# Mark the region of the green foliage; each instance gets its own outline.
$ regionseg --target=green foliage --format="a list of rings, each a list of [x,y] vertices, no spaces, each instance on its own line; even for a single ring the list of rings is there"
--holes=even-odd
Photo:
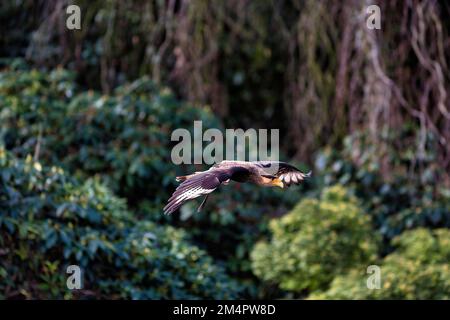
[[[398,247],[395,252],[385,257],[381,263],[381,289],[367,289],[366,282],[368,275],[360,270],[352,270],[349,274],[336,277],[331,286],[326,292],[313,294],[310,299],[450,299],[450,268],[448,264],[450,260],[450,231],[446,229],[439,229],[432,231],[421,229],[408,231],[393,239],[393,244]]]
[[[23,159],[31,155],[45,168],[62,168],[67,175],[85,183],[78,183],[70,190],[51,190],[50,194],[62,203],[58,209],[33,197],[24,202],[11,202],[8,206],[19,218],[35,205],[36,212],[43,213],[50,207],[57,212],[81,212],[92,224],[100,218],[95,210],[85,211],[79,203],[87,194],[91,204],[97,203],[121,217],[132,211],[131,223],[140,222],[133,230],[139,240],[140,228],[158,229],[163,234],[173,232],[185,240],[184,233],[161,224],[183,228],[193,242],[246,283],[261,284],[252,274],[249,253],[257,239],[269,235],[268,223],[292,208],[307,190],[317,196],[325,186],[341,185],[360,200],[362,211],[369,216],[374,228],[366,233],[382,235],[381,256],[387,255],[395,249],[393,238],[412,228],[450,228],[450,134],[446,98],[449,94],[448,75],[450,44],[449,37],[450,23],[448,6],[438,1],[380,2],[384,24],[394,27],[384,29],[383,41],[373,39],[370,32],[351,32],[361,11],[361,3],[353,1],[328,2],[309,0],[299,2],[268,0],[235,2],[181,1],[120,1],[76,0],[83,14],[81,31],[64,29],[65,6],[56,1],[20,0],[1,3],[0,10],[3,31],[0,42],[0,143],[12,154]],[[279,128],[283,159],[293,158],[311,162],[319,151],[314,177],[301,186],[284,191],[232,184],[213,193],[201,215],[195,212],[199,201],[192,201],[171,217],[163,217],[161,209],[175,187],[174,176],[206,168],[199,166],[174,166],[170,160],[170,133],[177,128],[192,128],[193,120],[203,120],[204,129],[221,127],[220,119],[228,127],[259,128]],[[426,246],[431,258],[438,256],[425,236],[402,252],[401,246],[394,252],[401,254],[392,270],[411,259],[418,246]],[[114,297],[121,286],[125,296],[133,293],[124,283],[124,279],[108,279],[95,296]],[[62,267],[49,260],[39,264],[48,291],[64,280],[51,276]],[[251,297],[267,297],[264,288],[252,286]],[[9,295],[33,296],[17,287],[10,285]],[[0,265],[0,280],[11,281],[11,272]],[[122,236],[122,228],[114,224],[105,232]],[[176,97],[210,107],[199,107],[180,102]],[[14,190],[1,186],[10,197],[14,198]],[[48,231],[48,242],[60,241]],[[325,263],[334,262],[341,256],[338,252]],[[419,29],[426,37],[410,36]],[[13,277],[25,277],[18,267]],[[0,246],[0,260],[8,253]],[[62,201],[59,195],[77,194]],[[98,270],[110,261],[99,260]],[[321,278],[310,286],[329,281]],[[11,228],[11,222],[4,222],[3,228]],[[140,263],[128,276],[144,266]],[[114,295],[104,292],[107,285]],[[174,94],[160,84],[169,85]],[[18,194],[27,193],[23,185]],[[327,238],[319,231],[314,236]]]
[[[450,227],[450,191],[443,186],[436,188],[435,183],[436,177],[443,174],[443,168],[435,165],[436,155],[431,152],[425,154],[420,162],[414,159],[414,150],[406,150],[402,152],[396,150],[394,144],[396,140],[406,139],[401,133],[384,138],[392,143],[392,148],[385,151],[389,163],[381,162],[380,157],[380,150],[370,143],[366,134],[358,133],[345,138],[343,152],[338,152],[329,148],[322,151],[317,157],[316,166],[323,175],[322,181],[323,185],[340,184],[350,189],[361,200],[366,210],[371,216],[376,227],[388,243],[391,239],[405,230],[420,227],[429,227],[433,228]],[[392,166],[395,174],[384,175],[385,166]],[[430,144],[437,143],[430,135],[428,142]],[[414,172],[413,176],[407,173]]]
[[[95,289],[82,291],[80,296],[148,298],[186,297],[191,298],[232,297],[243,296],[241,289],[216,264],[223,264],[227,271],[239,277],[249,290],[244,296],[265,297],[275,294],[255,286],[258,282],[251,273],[286,290],[302,293],[326,289],[331,281],[337,282],[354,266],[367,264],[373,260],[376,244],[366,211],[381,234],[388,240],[406,229],[419,226],[434,227],[450,227],[450,196],[445,188],[436,189],[431,182],[440,169],[429,165],[434,162],[432,154],[426,156],[423,163],[426,170],[414,181],[405,178],[405,171],[413,160],[406,154],[392,152],[392,163],[397,165],[398,174],[388,178],[384,177],[375,152],[357,135],[347,139],[343,153],[326,150],[317,157],[317,166],[324,175],[317,188],[337,183],[344,186],[362,200],[363,209],[344,191],[338,188],[326,189],[319,199],[304,199],[291,213],[268,226],[270,219],[280,216],[297,201],[305,185],[288,191],[233,184],[211,195],[203,214],[194,214],[198,203],[190,202],[172,217],[163,217],[161,209],[175,187],[173,176],[194,171],[193,167],[178,168],[170,162],[170,133],[177,128],[191,129],[194,120],[203,120],[203,128],[220,127],[220,123],[207,108],[195,107],[179,102],[168,89],[158,87],[145,77],[118,88],[111,95],[101,95],[94,91],[80,92],[74,82],[74,75],[61,68],[49,72],[30,70],[22,60],[14,60],[0,75],[0,141],[10,153],[27,161],[9,161],[1,174],[3,181],[0,208],[9,214],[1,215],[2,240],[0,275],[6,297],[72,297],[72,293],[59,290],[65,287],[65,267],[69,262],[92,267],[86,275],[86,284]],[[426,279],[442,266],[427,264],[423,275],[415,261],[404,268]],[[387,265],[393,274],[414,251],[410,254],[406,251]],[[272,239],[255,247],[250,261],[249,254],[256,240],[271,233]],[[351,271],[360,282],[352,290],[366,289],[360,274]],[[190,233],[189,239],[183,231],[159,225],[161,223],[181,227]],[[22,181],[11,185],[11,175]],[[29,277],[38,275],[40,280],[36,283]],[[33,261],[29,252],[39,252]],[[426,246],[425,238],[415,244]],[[426,248],[430,255],[434,252],[430,245]],[[385,254],[393,248],[383,247]],[[198,247],[188,244],[190,238]],[[201,250],[206,250],[216,263]]]
[[[264,280],[277,283],[283,289],[295,291],[325,289],[335,276],[344,272],[357,265],[363,265],[373,260],[375,256],[377,240],[372,237],[370,222],[368,218],[359,207],[355,199],[348,196],[346,190],[337,186],[325,190],[319,199],[304,199],[287,215],[270,223],[272,238],[269,242],[261,242],[256,245],[251,256],[254,273]]]
[[[443,263],[448,263],[450,260],[450,230],[446,229],[437,229],[432,231],[422,228],[408,231],[393,239],[393,245],[396,247],[395,254],[403,257],[407,259],[419,261],[419,262],[424,264]]]
[[[145,77],[127,86],[118,88],[113,96],[104,96],[91,91],[79,94],[75,92],[72,74],[60,68],[47,74],[36,70],[18,70],[2,73],[0,77],[0,118],[3,125],[1,131],[6,147],[20,156],[37,152],[39,159],[45,163],[59,165],[83,177],[95,175],[100,175],[112,190],[133,204],[145,199],[154,207],[160,208],[167,196],[165,189],[172,185],[176,170],[170,159],[171,142],[170,135],[175,128],[191,128],[194,120],[202,120],[205,129],[211,126],[220,126],[208,110],[179,103],[168,89],[158,89]]]
[[[248,256],[254,242],[261,233],[265,232],[270,215],[280,215],[286,207],[294,204],[298,196],[293,187],[288,193],[272,189],[264,189],[246,185],[232,185],[225,187],[227,192],[218,191],[211,196],[203,212],[196,215],[196,202],[189,203],[182,210],[182,214],[163,218],[162,209],[176,185],[175,176],[202,169],[191,166],[176,166],[170,160],[172,130],[179,128],[192,129],[194,120],[202,120],[204,131],[210,127],[220,128],[220,124],[207,108],[194,107],[177,101],[167,89],[161,89],[145,78],[119,88],[111,95],[101,95],[93,91],[79,93],[73,81],[73,74],[63,69],[46,72],[29,69],[17,60],[11,68],[0,73],[0,137],[7,149],[20,157],[35,153],[42,164],[60,166],[80,180],[95,176],[117,195],[126,199],[128,204],[138,215],[156,222],[170,223],[188,230],[198,244],[216,258],[225,261],[227,269],[243,278],[251,279],[250,266]],[[259,205],[264,200],[264,206]]]
[[[7,298],[49,298],[96,297],[146,299],[171,298],[210,298],[225,299],[238,297],[241,288],[226,275],[221,267],[214,265],[212,260],[205,252],[190,244],[185,233],[170,227],[163,227],[151,222],[138,220],[126,207],[124,200],[116,197],[97,179],[90,179],[81,183],[67,175],[61,168],[43,166],[29,157],[24,161],[10,155],[0,148],[0,248],[0,292]],[[71,264],[76,264],[83,268],[84,290],[74,293],[67,289],[65,268]]]

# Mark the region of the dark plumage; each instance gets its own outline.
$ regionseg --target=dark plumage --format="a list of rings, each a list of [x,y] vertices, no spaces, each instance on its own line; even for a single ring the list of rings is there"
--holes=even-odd
[[[282,188],[294,184],[299,184],[305,177],[309,177],[310,173],[305,174],[293,166],[284,162],[272,161],[257,161],[253,162],[237,161],[223,161],[211,167],[208,171],[199,172],[186,176],[177,177],[177,181],[182,182],[169,199],[167,204],[164,209],[165,214],[169,214],[175,211],[182,206],[185,202],[198,197],[202,195],[206,195],[198,209],[199,212],[204,205],[209,194],[219,187],[222,184],[227,184],[231,180],[242,183],[248,182],[263,186],[277,186]]]

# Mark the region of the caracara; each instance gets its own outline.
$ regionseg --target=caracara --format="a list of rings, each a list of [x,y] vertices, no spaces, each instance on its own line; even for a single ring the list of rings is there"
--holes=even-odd
[[[294,184],[299,184],[305,177],[309,177],[310,173],[305,174],[293,166],[283,162],[273,161],[257,161],[253,162],[237,161],[222,161],[206,171],[200,172],[196,172],[190,175],[176,177],[177,181],[182,182],[169,199],[167,204],[164,208],[164,213],[169,214],[175,211],[183,205],[186,201],[191,200],[200,196],[206,195],[199,207],[197,211],[200,211],[205,204],[208,195],[216,189],[222,184],[226,185],[231,180],[242,183],[248,182],[256,184],[260,186],[277,186],[282,188]]]

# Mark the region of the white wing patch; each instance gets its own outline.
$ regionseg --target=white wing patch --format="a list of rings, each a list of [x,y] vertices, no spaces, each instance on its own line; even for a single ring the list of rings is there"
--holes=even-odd
[[[296,172],[288,172],[284,174],[280,175],[279,179],[281,180],[288,186],[292,184],[299,184],[304,178],[309,176],[311,174],[304,174],[300,172],[294,171]]]
[[[180,203],[183,201],[194,199],[202,195],[208,194],[214,191],[216,189],[207,189],[200,187],[202,186],[198,186],[194,188],[186,191],[176,198],[175,199],[175,203]]]
[[[283,176],[281,176],[281,180],[287,183],[288,185],[290,182],[291,178],[291,174],[289,173]]]
[[[167,204],[163,209],[165,214],[169,214],[175,211],[182,206],[185,202],[199,197],[203,195],[207,195],[213,192],[221,183],[221,179],[229,180],[226,175],[224,176],[222,171],[216,170],[209,170],[194,175],[187,179],[178,186],[172,195],[169,199]]]

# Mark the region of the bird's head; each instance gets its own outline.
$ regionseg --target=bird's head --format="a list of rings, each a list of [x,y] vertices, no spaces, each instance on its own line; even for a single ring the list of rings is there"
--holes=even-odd
[[[282,181],[278,178],[274,178],[273,180],[272,178],[271,185],[273,186],[277,186],[281,188],[284,188],[284,184],[283,181]]]
[[[282,180],[277,177],[276,177],[269,175],[261,175],[261,177],[262,179],[257,183],[263,186],[276,186],[282,188],[284,188],[284,184]]]

